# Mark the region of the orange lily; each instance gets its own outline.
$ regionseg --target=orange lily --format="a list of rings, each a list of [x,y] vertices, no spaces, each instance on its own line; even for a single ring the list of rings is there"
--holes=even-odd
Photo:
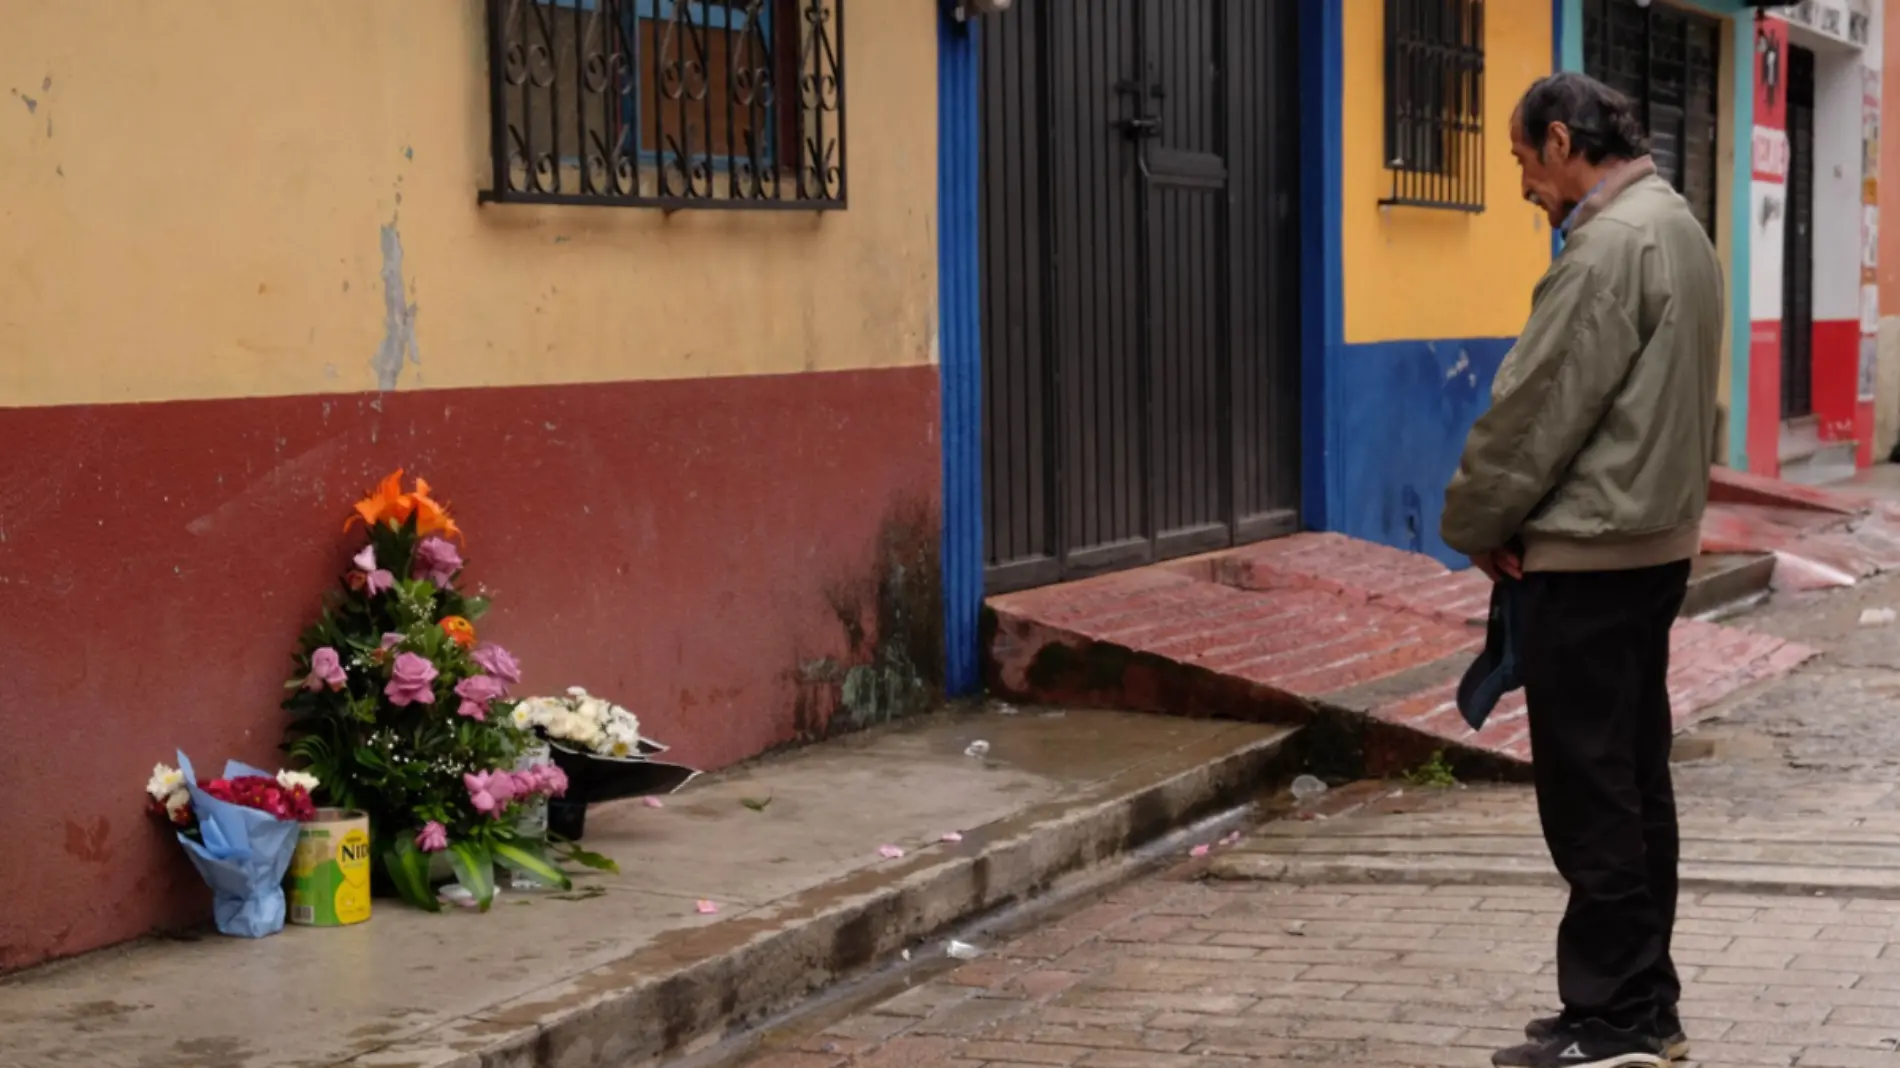
[[[462,540],[462,533],[449,515],[445,507],[430,496],[430,485],[419,476],[415,481],[415,492],[410,496],[417,519],[418,535],[425,536],[439,534],[458,540]]]
[[[463,535],[442,504],[431,497],[429,484],[424,479],[416,478],[414,492],[405,494],[401,486],[404,469],[398,469],[383,479],[373,491],[357,502],[344,528],[346,532],[359,521],[371,527],[387,521],[398,526],[408,521],[412,515],[416,516],[418,533],[422,536],[440,534],[460,541]]]
[[[406,521],[414,508],[413,500],[401,492],[402,469],[397,469],[378,484],[377,488],[356,503],[353,514],[344,526],[346,532],[359,520],[370,526],[374,526],[387,519],[392,519],[399,524]]]

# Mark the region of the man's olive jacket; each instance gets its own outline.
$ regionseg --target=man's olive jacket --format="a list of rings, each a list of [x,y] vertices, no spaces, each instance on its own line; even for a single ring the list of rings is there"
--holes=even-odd
[[[1447,491],[1440,533],[1449,547],[1469,555],[1521,546],[1527,571],[1622,570],[1684,560],[1697,554],[1718,425],[1717,391],[1723,354],[1724,282],[1713,246],[1685,203],[1645,157],[1620,165],[1574,213],[1565,245],[1535,289],[1531,317],[1495,377],[1491,406],[1470,431],[1459,468]]]

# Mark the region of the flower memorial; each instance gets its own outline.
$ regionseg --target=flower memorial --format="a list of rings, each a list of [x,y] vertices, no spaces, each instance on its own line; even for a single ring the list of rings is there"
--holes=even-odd
[[[316,776],[296,771],[266,772],[235,761],[228,763],[221,778],[197,782],[190,761],[180,752],[178,768],[157,764],[146,788],[152,812],[173,827],[192,862],[213,892],[215,924],[225,934],[259,938],[282,929],[286,913],[283,882],[297,843],[300,822],[316,814],[310,792],[320,784]]]
[[[301,642],[284,707],[293,715],[291,750],[321,779],[331,804],[368,812],[377,855],[393,889],[409,902],[432,911],[440,907],[430,876],[433,856],[445,853],[455,879],[485,911],[492,901],[497,863],[555,887],[571,885],[544,833],[516,827],[523,805],[567,792],[566,774],[554,766],[513,770],[534,736],[518,726],[508,688],[520,681],[520,666],[506,649],[479,639],[477,625],[488,604],[461,589],[463,534],[420,477],[407,492],[399,469],[356,504],[344,531],[366,530],[367,540]],[[613,862],[565,845],[562,858],[610,870]]]

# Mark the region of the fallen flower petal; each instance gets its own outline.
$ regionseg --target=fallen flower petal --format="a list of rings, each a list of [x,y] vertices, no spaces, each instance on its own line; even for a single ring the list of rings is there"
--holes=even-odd
[[[1207,856],[1210,850],[1210,846],[1204,843],[1194,846],[1190,851],[1190,856],[1196,858],[1201,858]]]
[[[895,859],[903,857],[906,853],[903,849],[894,845],[884,845],[879,847],[878,851],[881,856],[887,859]]]
[[[954,831],[944,833],[939,840],[946,843],[957,843],[963,841],[963,834]]]
[[[654,809],[664,808],[664,802],[657,797],[651,796],[642,797],[642,804],[646,807]]]
[[[716,914],[718,911],[718,907],[712,900],[701,900],[696,902],[696,910],[699,914],[706,915]]]

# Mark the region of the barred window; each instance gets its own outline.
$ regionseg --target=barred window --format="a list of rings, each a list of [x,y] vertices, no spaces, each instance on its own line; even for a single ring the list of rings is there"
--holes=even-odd
[[[485,202],[696,208],[833,210],[846,207],[843,0],[487,0],[492,184],[479,198]]]
[[[1391,194],[1379,203],[1478,212],[1484,209],[1484,0],[1385,0],[1385,165],[1392,174]]]
[[[1660,174],[1681,193],[1713,241],[1717,233],[1720,149],[1719,143],[1722,28],[1719,20],[1680,8],[1659,4],[1641,5],[1632,0],[1583,0],[1584,71],[1630,98],[1650,139],[1651,154]]]

